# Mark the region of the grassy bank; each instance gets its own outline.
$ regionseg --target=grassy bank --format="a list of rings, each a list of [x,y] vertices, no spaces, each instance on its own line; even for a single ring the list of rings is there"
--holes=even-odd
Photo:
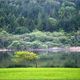
[[[80,68],[1,68],[0,71],[0,80],[80,80]]]

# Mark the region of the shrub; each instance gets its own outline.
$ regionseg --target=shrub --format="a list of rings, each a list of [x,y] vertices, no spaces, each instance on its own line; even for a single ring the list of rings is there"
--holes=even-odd
[[[19,64],[21,63],[22,65],[25,61],[27,63],[29,61],[35,61],[36,66],[37,68],[37,63],[36,59],[38,58],[37,54],[33,53],[34,52],[22,51],[19,51],[15,52],[15,54],[12,60],[13,60],[14,63]]]

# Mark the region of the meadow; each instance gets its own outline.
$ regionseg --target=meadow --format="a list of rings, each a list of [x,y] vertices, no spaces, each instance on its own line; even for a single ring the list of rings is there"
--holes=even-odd
[[[80,68],[0,68],[0,80],[80,80]]]

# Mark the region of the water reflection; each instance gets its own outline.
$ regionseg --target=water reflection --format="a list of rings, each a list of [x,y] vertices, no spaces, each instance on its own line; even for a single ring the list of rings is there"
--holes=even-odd
[[[11,52],[0,52],[0,67],[8,67],[11,63],[11,54],[12,56]]]
[[[39,58],[37,60],[37,67],[80,67],[80,52],[73,52],[65,51],[67,52],[62,51],[58,52],[45,51],[41,52],[40,51],[35,51],[37,55],[38,53]],[[14,55],[14,52],[0,52],[0,67],[36,67],[35,64],[35,62],[33,61],[25,61],[18,64],[13,62],[12,59]]]

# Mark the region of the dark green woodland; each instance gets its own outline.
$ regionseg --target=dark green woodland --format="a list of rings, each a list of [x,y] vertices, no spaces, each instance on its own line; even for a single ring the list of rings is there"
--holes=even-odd
[[[0,49],[6,48],[8,49],[20,50],[37,49],[35,48],[46,49],[56,47],[65,47],[76,46],[80,46],[80,0],[0,0]],[[71,55],[71,54],[55,54],[50,55],[48,52],[45,52],[41,55],[37,52],[34,53],[38,53],[39,58],[38,59],[38,66],[41,67],[62,67],[80,67],[80,54],[76,54],[75,56],[75,53]],[[27,62],[26,66],[25,63],[20,63],[16,65],[16,62],[14,66],[13,57],[14,53],[10,53],[6,52],[6,55],[3,51],[4,54],[0,54],[0,67],[13,67],[17,66],[20,67],[29,66],[36,66],[31,62]],[[45,55],[43,54],[46,53]]]

